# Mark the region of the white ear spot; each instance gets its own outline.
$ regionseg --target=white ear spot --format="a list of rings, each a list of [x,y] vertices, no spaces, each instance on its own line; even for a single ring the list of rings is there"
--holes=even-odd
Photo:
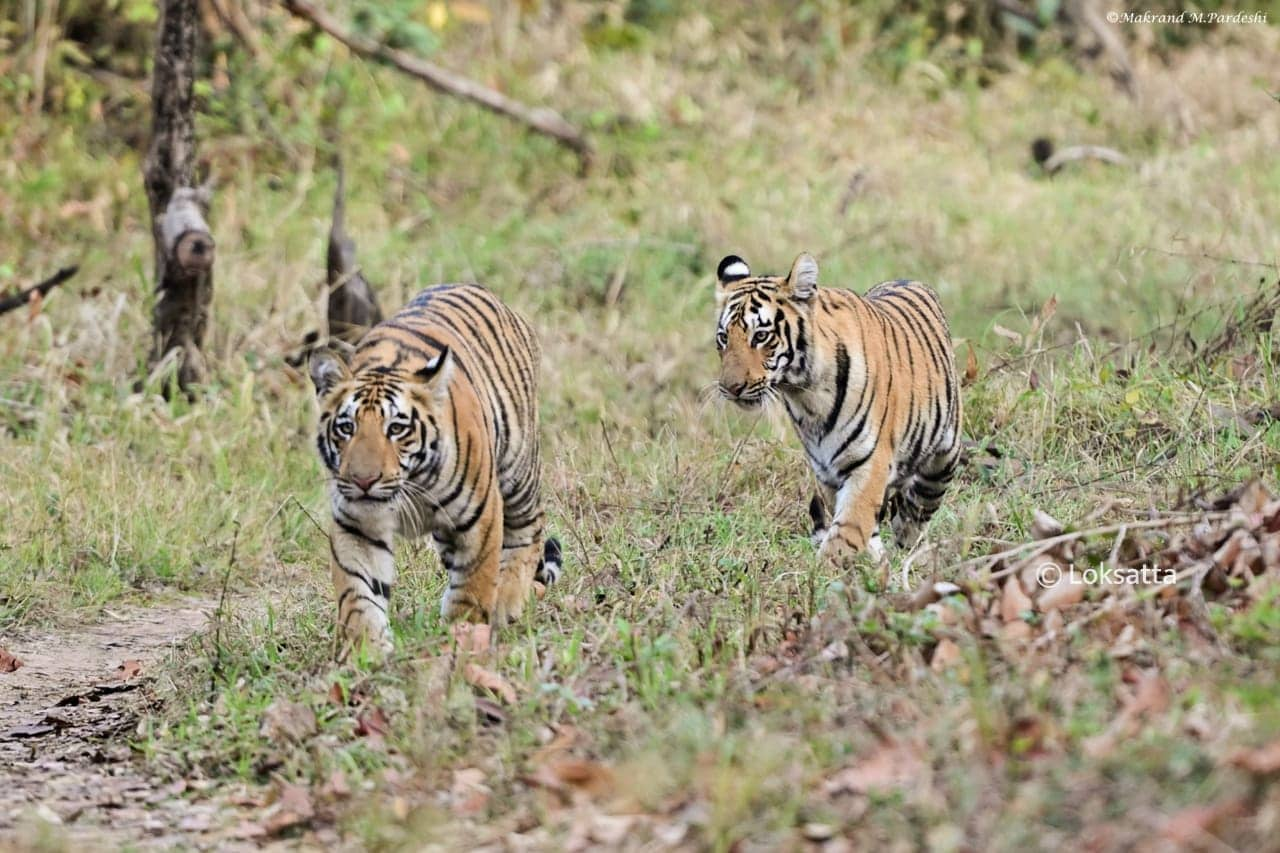
[[[739,260],[726,267],[723,271],[724,277],[747,277],[750,273],[749,268],[745,262]]]

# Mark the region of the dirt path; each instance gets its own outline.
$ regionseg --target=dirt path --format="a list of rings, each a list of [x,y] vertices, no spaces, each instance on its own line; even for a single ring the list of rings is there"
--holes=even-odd
[[[0,644],[25,664],[14,672],[0,674],[0,849],[33,845],[42,836],[60,837],[77,848],[108,849],[125,842],[132,846],[172,847],[175,843],[187,844],[212,822],[217,806],[182,800],[180,790],[159,785],[148,777],[127,743],[148,700],[147,676],[184,641],[207,627],[217,606],[215,600],[189,599],[164,608],[111,608],[104,622],[52,632],[18,632],[0,637]]]

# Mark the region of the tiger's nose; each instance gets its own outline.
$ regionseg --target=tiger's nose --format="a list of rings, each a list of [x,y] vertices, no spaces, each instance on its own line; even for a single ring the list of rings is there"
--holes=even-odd
[[[376,484],[379,479],[377,475],[365,478],[354,476],[350,479],[365,493],[369,493],[372,487]]]
[[[733,397],[741,397],[743,392],[746,390],[748,382],[744,381],[723,385],[726,391]]]

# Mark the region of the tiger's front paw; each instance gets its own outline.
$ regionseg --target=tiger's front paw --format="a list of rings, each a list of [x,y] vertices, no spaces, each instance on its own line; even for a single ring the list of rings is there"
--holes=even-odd
[[[833,523],[826,531],[819,548],[819,556],[829,564],[842,571],[852,568],[858,560],[863,555],[873,563],[878,565],[885,562],[886,554],[878,529],[867,539],[863,547],[843,532],[842,526]]]
[[[477,602],[474,596],[463,587],[448,589],[443,596],[441,606],[442,617],[448,622],[463,621],[478,623],[488,622],[488,611]]]
[[[357,650],[362,650],[375,660],[379,660],[391,654],[394,650],[394,641],[388,625],[366,624],[362,623],[349,626],[344,632],[345,638],[337,659],[338,663],[346,663]]]

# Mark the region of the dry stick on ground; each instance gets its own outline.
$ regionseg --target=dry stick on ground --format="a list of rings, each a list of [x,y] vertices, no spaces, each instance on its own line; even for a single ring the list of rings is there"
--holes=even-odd
[[[995,580],[1020,570],[1025,562],[1042,554],[1057,545],[1093,536],[1117,533],[1121,530],[1157,529],[1182,524],[1226,518],[1232,513],[1226,511],[1213,512],[1177,513],[1160,518],[1122,522],[1093,528],[1065,533],[1044,539],[1025,543],[997,553],[969,559],[952,565],[951,569],[972,569],[980,566],[988,569],[1003,558],[1021,557],[1020,562],[990,574],[987,580]]]
[[[471,101],[491,111],[517,121],[538,132],[551,137],[578,155],[581,168],[585,171],[589,166],[593,149],[584,134],[553,110],[543,107],[535,108],[513,99],[464,76],[399,50],[382,45],[349,32],[342,28],[336,19],[307,0],[282,0],[284,7],[291,13],[312,23],[359,55],[386,62],[404,72],[420,79],[436,90]]]
[[[157,295],[153,315],[154,339],[148,365],[153,368],[173,350],[178,350],[178,384],[184,390],[206,378],[207,370],[201,348],[207,328],[213,287],[212,272],[215,244],[204,218],[210,198],[209,187],[194,188],[195,148],[193,93],[198,0],[162,0],[152,87],[152,137],[144,165],[144,182],[153,223]]]
[[[1042,165],[1045,171],[1052,175],[1068,163],[1082,160],[1091,159],[1115,165],[1124,165],[1129,162],[1128,158],[1116,150],[1102,146],[1092,145],[1075,145],[1057,151],[1047,158]]]
[[[59,269],[55,274],[43,281],[14,295],[0,299],[0,315],[19,308],[28,304],[33,295],[45,296],[51,290],[75,275],[79,267],[74,265]]]
[[[327,254],[327,307],[328,335],[355,344],[368,328],[383,320],[383,315],[372,289],[357,265],[355,258],[355,244],[345,231],[345,182],[343,165],[340,157],[335,160],[337,182]]]

